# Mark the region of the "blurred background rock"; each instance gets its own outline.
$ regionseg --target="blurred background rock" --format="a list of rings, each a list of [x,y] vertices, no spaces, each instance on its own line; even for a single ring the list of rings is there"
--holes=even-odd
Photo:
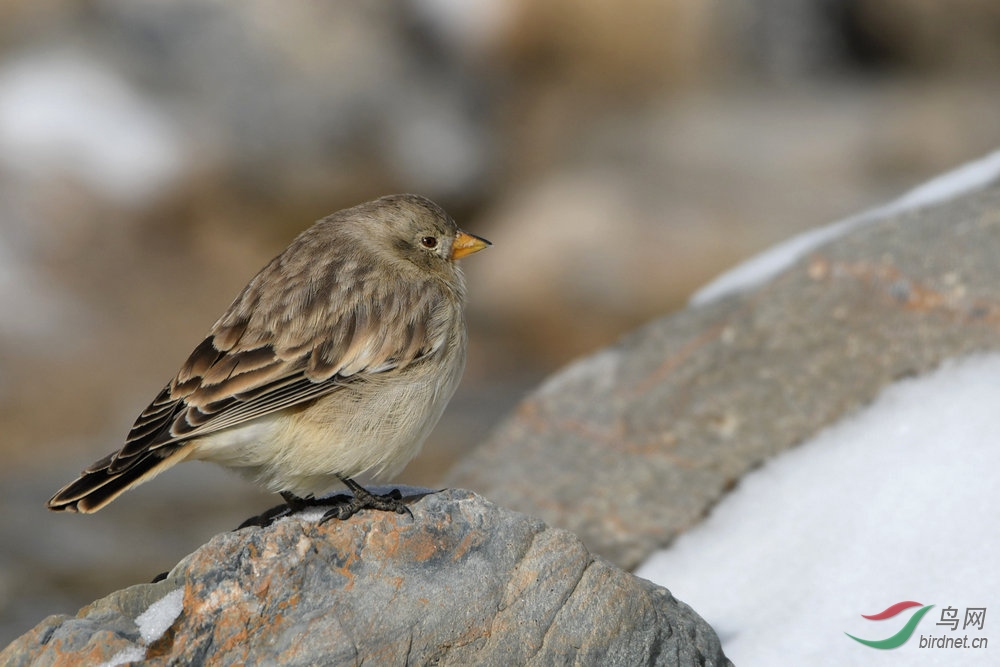
[[[0,645],[51,613],[68,612],[118,587],[149,579],[216,533],[275,502],[220,471],[196,465],[173,471],[92,517],[48,515],[42,507],[49,494],[92,460],[119,446],[131,423],[249,278],[310,222],[338,209],[393,191],[421,192],[441,203],[468,230],[491,239],[496,246],[468,261],[472,345],[465,382],[425,451],[401,477],[407,483],[431,485],[536,381],[573,357],[602,346],[638,324],[681,305],[693,290],[733,263],[796,232],[858,212],[1000,145],[1000,4],[986,0],[748,0],[737,4],[684,0],[408,0],[362,3],[209,2],[205,0],[0,1],[0,454]]]

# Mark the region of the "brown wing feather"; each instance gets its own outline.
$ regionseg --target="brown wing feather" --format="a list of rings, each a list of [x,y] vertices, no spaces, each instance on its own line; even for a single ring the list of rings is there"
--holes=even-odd
[[[345,289],[311,266],[308,271],[334,298],[310,300],[311,313],[302,313],[303,303],[290,304],[280,300],[268,301],[262,289],[276,278],[270,276],[282,268],[280,255],[249,284],[203,342],[196,347],[177,375],[137,419],[124,445],[110,464],[110,470],[122,470],[149,451],[215,432],[332,392],[357,378],[393,371],[439,349],[445,342],[444,318],[438,311],[447,301],[435,285],[387,285],[371,280],[355,280],[353,290]],[[367,306],[372,303],[385,304],[394,317],[380,317]],[[321,322],[323,326],[293,327],[289,320]],[[298,338],[289,335],[288,328],[298,329]]]

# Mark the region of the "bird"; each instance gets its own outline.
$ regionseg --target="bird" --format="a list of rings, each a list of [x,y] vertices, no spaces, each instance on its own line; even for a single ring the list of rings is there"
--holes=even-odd
[[[377,496],[352,479],[360,475],[375,481],[394,477],[418,452],[455,391],[466,364],[467,332],[464,315],[467,286],[457,260],[492,245],[487,240],[461,230],[441,207],[419,194],[388,195],[332,214],[313,224],[251,279],[166,386],[139,415],[121,448],[86,467],[77,478],[56,492],[46,504],[53,511],[95,513],[127,491],[185,460],[205,460],[232,469],[259,486],[283,497],[287,514],[324,501],[316,496],[343,484],[354,494],[338,496],[321,520],[346,519],[364,508],[409,513],[398,490]]]

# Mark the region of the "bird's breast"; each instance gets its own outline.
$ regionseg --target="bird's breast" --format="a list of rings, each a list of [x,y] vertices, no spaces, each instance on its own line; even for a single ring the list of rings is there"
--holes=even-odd
[[[361,476],[366,479],[388,479],[398,473],[419,451],[424,441],[437,422],[456,387],[464,364],[464,350],[453,345],[450,357],[436,360],[426,359],[398,371],[353,379],[333,392],[305,404],[298,405],[210,435],[199,440],[194,458],[210,460],[235,469],[272,491],[290,491],[300,496],[324,493],[337,483],[337,475],[348,477]]]

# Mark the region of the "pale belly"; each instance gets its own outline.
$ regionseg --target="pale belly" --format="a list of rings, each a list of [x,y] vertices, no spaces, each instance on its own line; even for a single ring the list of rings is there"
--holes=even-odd
[[[419,451],[424,441],[437,422],[457,383],[457,375],[447,378],[424,377],[404,384],[398,382],[349,386],[323,397],[303,408],[290,408],[198,439],[191,458],[211,461],[233,469],[272,492],[289,491],[300,496],[327,492],[338,484],[337,476],[351,477],[358,476],[372,480],[387,479],[397,474]]]

